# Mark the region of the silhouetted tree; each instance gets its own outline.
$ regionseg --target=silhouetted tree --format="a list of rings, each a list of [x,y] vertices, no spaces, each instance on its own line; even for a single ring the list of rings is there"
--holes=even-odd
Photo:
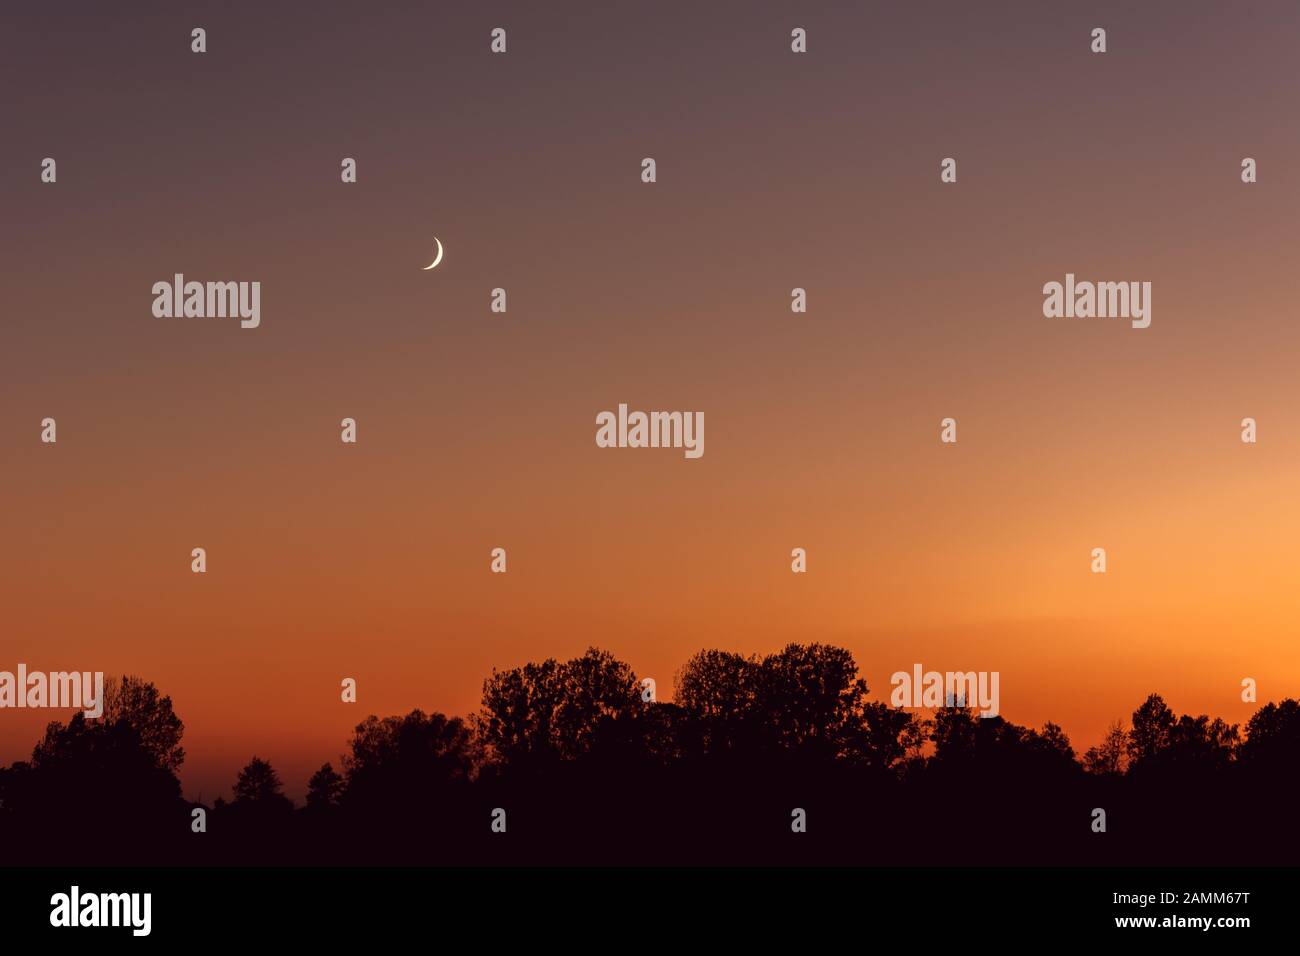
[[[861,716],[868,690],[866,682],[857,676],[857,666],[850,652],[842,648],[819,644],[804,645],[792,643],[777,653],[763,657],[758,676],[760,709],[778,745],[808,755],[838,756],[844,752],[848,736]]]
[[[849,755],[869,765],[883,769],[898,769],[905,762],[919,760],[925,743],[932,729],[930,724],[913,713],[878,702],[865,703],[862,707],[857,731],[848,733]]]
[[[1075,762],[1076,756],[1068,737],[1060,726],[1050,721],[1044,723],[1041,731],[1027,730],[1021,738],[1023,744],[1032,752],[1041,753],[1064,762]]]
[[[337,806],[344,789],[344,778],[334,770],[330,763],[326,762],[309,779],[306,797],[306,806],[313,811],[321,811],[331,809]]]
[[[1185,772],[1191,769],[1198,769],[1208,772],[1225,768],[1235,757],[1235,751],[1240,739],[1238,725],[1230,725],[1218,718],[1212,720],[1207,716],[1175,715],[1159,695],[1153,694],[1134,712],[1128,745],[1131,772]]]
[[[691,657],[676,675],[674,701],[696,728],[700,753],[713,753],[732,749],[753,742],[745,738],[742,729],[751,723],[755,732],[761,719],[758,711],[760,661],[756,658],[718,650],[701,650]]]
[[[639,684],[630,667],[607,652],[591,648],[580,657],[560,664],[552,659],[506,671],[495,671],[483,684],[483,706],[479,722],[484,741],[496,758],[515,766],[557,760],[571,760],[588,753],[598,727],[606,721],[640,714],[647,705],[642,701]]]
[[[869,739],[880,745],[886,732],[880,712],[873,712],[874,728],[866,723],[867,684],[857,676],[857,665],[848,650],[820,644],[791,644],[777,653],[758,658],[712,650],[697,652],[676,675],[676,701],[688,716],[699,723],[705,753],[771,747],[797,752],[810,759],[846,756],[852,748],[866,746]],[[909,721],[901,718],[897,731],[902,733]]]
[[[1080,772],[1072,746],[1060,727],[1049,722],[1039,731],[1011,723],[1000,716],[979,717],[973,709],[962,706],[947,706],[936,711],[931,736],[936,748],[931,763],[946,776],[976,772],[986,776],[1000,776],[1008,780],[1060,782]]]
[[[979,727],[973,709],[963,706],[949,705],[936,710],[932,721],[930,738],[935,746],[933,760],[950,764],[969,761],[974,759]],[[1002,718],[989,718],[1000,722]]]
[[[1171,733],[1171,758],[1184,763],[1198,762],[1210,770],[1222,769],[1235,759],[1240,737],[1238,725],[1231,725],[1219,718],[1210,719],[1206,714],[1197,716],[1181,715]]]
[[[1108,728],[1101,742],[1088,750],[1083,757],[1083,767],[1087,772],[1098,775],[1117,775],[1123,773],[1127,765],[1128,741],[1128,733],[1122,720],[1116,720]]]
[[[124,676],[120,678],[108,677],[104,687],[104,709],[100,721],[107,726],[122,720],[134,729],[144,749],[149,753],[160,768],[174,772],[178,770],[184,759],[184,751],[180,744],[184,729],[183,723],[174,713],[170,696],[162,696],[155,685],[133,676]]]
[[[1133,714],[1127,744],[1127,752],[1132,765],[1153,759],[1169,748],[1171,733],[1177,718],[1159,694],[1151,694],[1147,699]]]
[[[125,719],[109,723],[89,720],[79,711],[65,724],[51,721],[27,764],[15,764],[6,778],[3,800],[6,812],[24,823],[19,835],[39,842],[40,834],[59,833],[64,845],[51,842],[35,848],[46,861],[63,851],[112,846],[116,862],[153,852],[173,826],[179,833],[185,806],[176,774],[157,764],[156,755],[143,745],[136,730]]]
[[[235,803],[272,804],[282,801],[287,801],[282,792],[282,783],[277,773],[269,762],[256,756],[239,772],[234,789]]]
[[[342,760],[348,784],[343,799],[353,805],[389,802],[423,802],[445,791],[450,784],[468,782],[475,769],[477,750],[470,728],[462,719],[434,713],[427,716],[419,709],[405,716],[380,719],[372,715],[355,727],[348,754]]]
[[[1241,761],[1253,765],[1266,765],[1280,767],[1294,767],[1300,758],[1300,703],[1293,699],[1288,698],[1276,704],[1270,702],[1255,712],[1246,725],[1246,740],[1240,745],[1239,753]]]

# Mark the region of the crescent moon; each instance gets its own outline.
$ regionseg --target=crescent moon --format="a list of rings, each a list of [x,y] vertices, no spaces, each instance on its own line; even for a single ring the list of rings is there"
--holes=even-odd
[[[441,242],[435,236],[435,241],[437,244],[437,253],[435,258],[431,264],[423,268],[422,271],[426,271],[431,270],[437,266],[441,261],[443,257],[443,248]]]

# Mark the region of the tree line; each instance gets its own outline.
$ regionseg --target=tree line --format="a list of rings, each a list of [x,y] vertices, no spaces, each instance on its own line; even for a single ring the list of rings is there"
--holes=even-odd
[[[960,706],[941,707],[928,716],[873,701],[850,652],[830,645],[792,643],[774,654],[749,656],[718,650],[699,651],[677,672],[672,702],[653,702],[628,664],[595,647],[567,662],[552,659],[494,672],[484,681],[481,710],[466,718],[422,711],[361,721],[337,762],[326,762],[309,778],[305,803],[295,807],[271,763],[255,755],[238,774],[230,797],[206,805],[184,800],[177,772],[184,761],[183,726],[168,697],[139,677],[108,680],[103,718],[51,722],[29,759],[0,770],[0,842],[19,860],[49,863],[971,863],[1290,863],[1300,843],[1293,809],[1300,742],[1300,706],[1293,698],[1260,706],[1243,728],[1206,715],[1177,714],[1155,693],[1080,755],[1058,725],[1028,728]]]

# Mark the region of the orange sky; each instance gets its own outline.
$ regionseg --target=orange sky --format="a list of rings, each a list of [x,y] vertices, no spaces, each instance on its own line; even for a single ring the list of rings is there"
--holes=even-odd
[[[207,58],[188,53],[188,27],[161,7],[143,28],[103,19],[69,37],[33,18],[1,41],[6,73],[44,66],[50,79],[28,104],[8,107],[9,150],[0,165],[7,306],[0,334],[0,446],[5,452],[0,564],[5,610],[0,666],[135,673],[157,682],[186,721],[186,794],[224,796],[252,753],[272,760],[295,797],[364,716],[420,708],[468,714],[490,669],[604,646],[668,692],[674,671],[701,646],[764,653],[792,640],[834,642],[852,649],[878,700],[896,669],[998,669],[1006,718],[1063,723],[1080,751],[1156,689],[1176,708],[1245,721],[1239,681],[1254,676],[1263,701],[1300,692],[1297,477],[1294,244],[1300,86],[1278,24],[1293,8],[1184,17],[1178,5],[999,14],[933,3],[881,19],[850,11],[809,15],[810,54],[788,54],[789,13],[723,4],[680,21],[622,6],[564,19],[510,6],[486,15],[390,11],[354,24],[327,10],[310,23],[211,6]],[[262,324],[152,318],[150,286],[180,270],[193,279],[262,281]],[[706,453],[597,449],[594,416],[618,406],[705,411]],[[1153,324],[1043,318],[1041,286],[1069,272],[1082,279],[1152,281]],[[1,711],[0,760],[23,759],[52,713]],[[511,54],[491,59],[485,40],[499,13],[511,29]],[[1111,53],[1087,53],[1093,20],[1109,27]],[[340,157],[358,157],[359,183],[338,183]],[[1260,183],[1239,182],[1241,157],[1259,159]],[[791,287],[808,288],[809,314],[790,314]],[[642,156],[659,160],[659,183],[637,181]],[[958,418],[959,444],[938,443],[944,416]],[[37,181],[45,155],[59,159],[58,184]],[[338,701],[343,676],[359,680],[359,704]],[[342,417],[358,419],[359,444],[339,443]],[[509,573],[489,574],[489,551],[508,549]],[[58,418],[58,445],[38,442],[44,416]],[[508,288],[509,313],[488,313],[494,286]],[[1239,442],[1242,417],[1259,420],[1259,444]],[[809,574],[789,572],[792,547],[809,550]],[[1108,549],[1109,573],[1089,573],[1091,548]],[[939,184],[938,164],[956,156],[959,182]],[[435,234],[447,245],[444,264],[426,274]],[[190,549],[208,551],[208,574],[190,574]]]

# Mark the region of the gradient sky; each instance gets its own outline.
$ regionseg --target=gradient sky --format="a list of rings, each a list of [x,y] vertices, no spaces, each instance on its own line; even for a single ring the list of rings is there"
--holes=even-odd
[[[89,2],[0,15],[0,103],[0,249],[5,265],[1,350],[0,667],[138,673],[172,696],[186,727],[185,793],[211,801],[254,753],[273,761],[294,797],[368,713],[472,712],[490,669],[605,647],[670,693],[674,671],[700,647],[767,653],[793,639],[850,647],[878,700],[896,669],[1000,670],[1002,714],[1019,723],[1061,722],[1081,751],[1157,689],[1175,709],[1245,720],[1239,681],[1254,676],[1264,701],[1300,692],[1297,324],[1300,76],[1295,71],[1296,4],[828,4],[610,2],[586,4],[257,5],[150,3],[131,16]],[[706,454],[597,449],[594,416],[617,406],[705,411]],[[1153,324],[1043,318],[1041,287],[1070,271],[1083,279],[1152,281]],[[178,272],[197,280],[260,280],[263,323],[153,318],[151,285]],[[54,712],[0,711],[0,762],[24,759]],[[959,444],[938,443],[943,417],[959,419]],[[508,549],[509,574],[489,574],[489,551]],[[1108,549],[1110,573],[1089,573],[1091,548]],[[809,314],[789,312],[792,287],[808,288]],[[487,50],[494,26],[510,31],[506,56]],[[788,51],[792,27],[808,29],[809,54]],[[338,441],[342,417],[358,419],[359,444]],[[359,680],[359,704],[339,702],[342,677]],[[1092,27],[1108,29],[1109,53],[1088,52]],[[794,546],[809,549],[809,574],[789,572]],[[191,27],[208,29],[208,54],[189,52]],[[339,183],[342,157],[358,159],[359,183]],[[939,183],[939,161],[957,158],[959,183]],[[58,419],[58,445],[38,441],[43,417]],[[1239,442],[1244,416],[1259,420],[1259,444]],[[488,312],[494,286],[508,289],[509,313]],[[1240,183],[1242,157],[1258,159],[1259,183]],[[190,573],[190,550],[207,548],[208,574]],[[43,157],[58,160],[58,184],[38,181]],[[657,158],[659,182],[639,182],[643,156]],[[436,234],[447,257],[427,273]]]

